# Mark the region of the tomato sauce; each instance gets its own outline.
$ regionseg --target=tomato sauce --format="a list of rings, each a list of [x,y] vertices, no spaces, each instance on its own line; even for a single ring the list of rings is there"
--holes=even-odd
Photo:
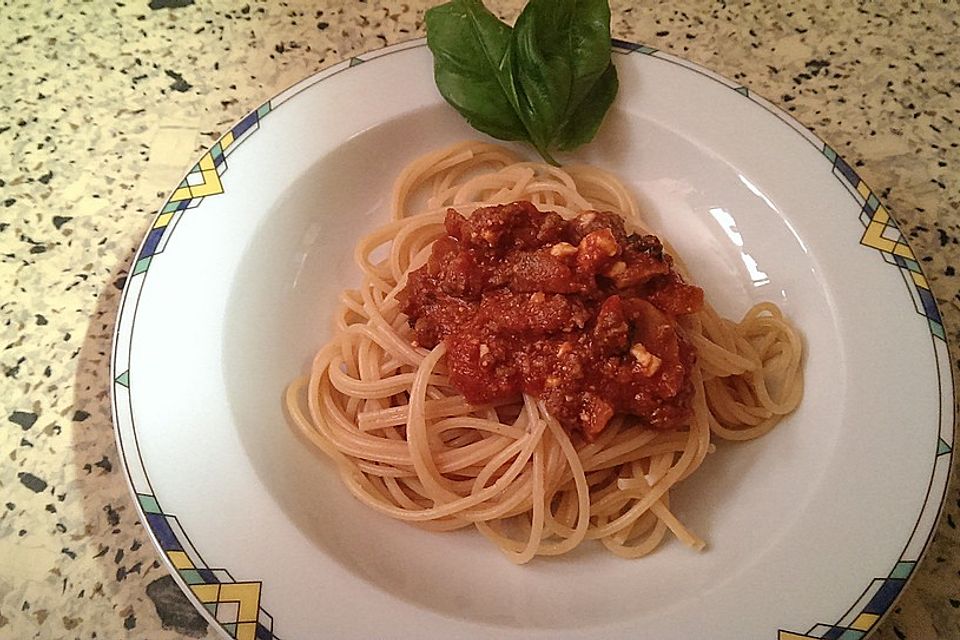
[[[689,417],[692,392],[690,374],[696,352],[678,331],[676,317],[698,311],[703,305],[703,290],[682,281],[657,236],[626,233],[621,217],[609,212],[586,211],[567,221],[554,212],[542,212],[527,201],[478,209],[467,219],[451,208],[445,218],[446,235],[435,241],[427,265],[411,273],[399,299],[421,346],[431,348],[444,341],[449,379],[470,403],[481,404],[529,393],[542,399],[548,412],[570,431],[579,430],[588,441],[594,439],[616,413],[632,414],[653,428],[670,429]]]

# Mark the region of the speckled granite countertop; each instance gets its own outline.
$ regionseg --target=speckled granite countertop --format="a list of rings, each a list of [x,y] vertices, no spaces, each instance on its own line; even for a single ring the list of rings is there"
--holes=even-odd
[[[0,445],[0,638],[162,638],[214,636],[167,575],[139,522],[118,463],[110,417],[107,379],[111,333],[119,296],[133,252],[163,198],[189,164],[240,116],[293,82],[348,56],[421,35],[425,1],[336,3],[301,0],[244,2],[173,0],[54,3],[0,1],[0,342],[2,416]],[[681,55],[734,79],[783,107],[837,149],[876,190],[910,237],[941,307],[954,359],[960,330],[960,186],[960,86],[955,56],[960,47],[960,10],[955,3],[864,3],[867,9],[841,2],[731,3],[681,0],[663,4],[614,1],[614,35]],[[954,472],[943,519],[919,573],[874,637],[884,639],[960,638],[960,497]],[[511,19],[521,2],[505,1],[488,4]]]

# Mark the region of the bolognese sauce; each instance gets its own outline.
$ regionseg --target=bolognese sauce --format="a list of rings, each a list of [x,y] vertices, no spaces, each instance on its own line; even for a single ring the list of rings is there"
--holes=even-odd
[[[677,317],[698,311],[703,305],[703,290],[683,281],[656,235],[627,234],[621,217],[609,212],[586,211],[567,221],[555,212],[542,212],[527,201],[477,209],[468,219],[449,208],[444,223],[446,234],[434,242],[428,263],[410,274],[399,300],[420,345],[430,349],[444,341],[449,380],[471,404],[482,404],[518,396],[522,392],[541,398],[548,412],[569,430],[579,430],[587,440],[593,440],[617,412],[634,415],[653,428],[670,429],[689,417],[692,386],[690,375],[696,352],[678,330]]]

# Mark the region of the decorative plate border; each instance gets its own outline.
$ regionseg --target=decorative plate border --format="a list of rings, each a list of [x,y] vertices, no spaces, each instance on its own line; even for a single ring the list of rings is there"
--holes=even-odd
[[[130,354],[137,308],[151,264],[164,250],[180,218],[208,198],[224,193],[223,175],[228,169],[227,157],[258,129],[262,121],[282,104],[313,85],[367,61],[425,45],[425,39],[417,39],[353,57],[301,81],[250,112],[217,141],[189,171],[157,213],[136,254],[122,294],[114,334],[111,368],[113,414],[117,443],[129,485],[136,498],[136,506],[155,543],[182,589],[207,618],[236,640],[276,640],[273,617],[261,606],[262,580],[236,580],[225,568],[211,568],[203,559],[175,515],[164,511],[153,489],[141,456],[131,402]],[[898,268],[918,314],[927,322],[936,361],[940,396],[939,439],[926,496],[908,541],[887,576],[875,578],[840,619],[831,624],[816,623],[805,632],[778,629],[778,640],[860,640],[868,634],[891,607],[913,573],[928,544],[945,498],[954,438],[953,380],[941,316],[922,270],[899,227],[876,196],[836,151],[782,110],[737,83],[696,64],[647,46],[613,39],[614,53],[648,55],[697,73],[739,93],[781,120],[821,152],[825,164],[861,208],[859,219],[865,228],[859,244],[879,252],[884,261]]]

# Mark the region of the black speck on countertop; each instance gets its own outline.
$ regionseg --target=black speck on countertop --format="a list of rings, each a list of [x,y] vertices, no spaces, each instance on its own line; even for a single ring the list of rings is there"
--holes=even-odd
[[[173,70],[167,69],[164,73],[175,81],[170,86],[171,89],[180,92],[185,92],[190,90],[193,85],[186,81],[181,74]]]
[[[150,9],[154,10],[165,9],[174,9],[183,8],[194,4],[194,0],[150,0],[148,5]]]
[[[199,638],[205,636],[207,629],[207,622],[196,610],[177,585],[171,576],[164,576],[150,583],[146,588],[147,595],[153,602],[164,629],[171,629],[183,635],[194,638]]]
[[[19,472],[18,477],[23,485],[35,493],[39,493],[45,490],[48,485],[46,481],[28,472]]]
[[[112,505],[108,504],[103,507],[105,513],[109,524],[114,527],[118,525],[120,521],[120,515],[118,511],[114,509]]]
[[[24,430],[30,429],[39,417],[34,413],[31,412],[15,411],[8,417],[9,421],[19,425]]]

